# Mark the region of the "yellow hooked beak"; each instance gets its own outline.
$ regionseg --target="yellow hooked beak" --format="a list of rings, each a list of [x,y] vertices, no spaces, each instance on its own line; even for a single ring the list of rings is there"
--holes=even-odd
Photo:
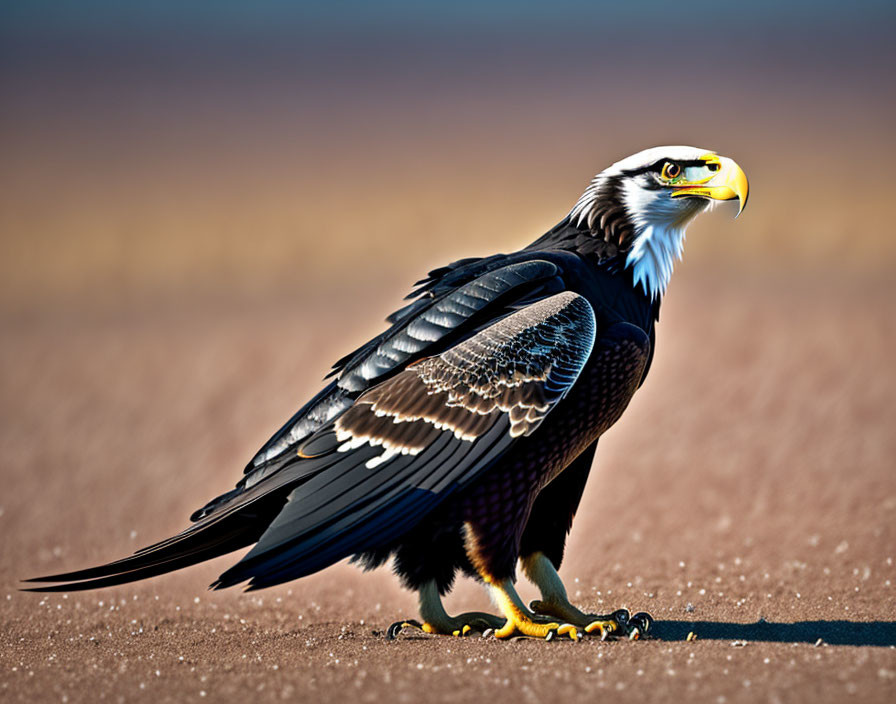
[[[696,183],[681,182],[674,185],[673,198],[686,197],[700,197],[714,200],[725,201],[737,198],[739,202],[738,215],[742,212],[748,200],[749,186],[747,178],[742,169],[732,159],[714,154],[707,154],[701,158],[714,173],[711,177]]]

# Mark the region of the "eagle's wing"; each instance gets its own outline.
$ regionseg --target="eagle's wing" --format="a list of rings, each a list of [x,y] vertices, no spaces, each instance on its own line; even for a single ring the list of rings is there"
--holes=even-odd
[[[250,588],[263,588],[309,574],[352,554],[360,553],[398,538],[456,489],[463,486],[505,453],[518,437],[532,433],[575,383],[594,346],[596,326],[594,311],[583,297],[568,291],[545,298],[503,318],[437,356],[428,357],[369,389],[343,414],[299,445],[298,451],[309,466],[314,465],[312,477],[292,490],[284,507],[251,550],[237,565],[225,572],[214,586],[223,587],[250,580]]]
[[[440,352],[476,331],[479,326],[489,323],[516,308],[565,288],[560,267],[547,260],[517,254],[462,261],[433,271],[410,296],[417,299],[388,317],[391,327],[333,365],[335,379],[291,417],[255,455],[235,489],[213,500],[190,516],[194,521],[209,515],[221,506],[272,475],[291,462],[300,443],[352,406],[360,394],[417,360]]]

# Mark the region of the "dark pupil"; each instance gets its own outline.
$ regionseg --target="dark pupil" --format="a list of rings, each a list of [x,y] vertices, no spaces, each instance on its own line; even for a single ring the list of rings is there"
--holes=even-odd
[[[669,162],[671,163],[667,163],[666,170],[666,175],[671,178],[675,178],[680,174],[681,170],[680,166],[678,164]]]

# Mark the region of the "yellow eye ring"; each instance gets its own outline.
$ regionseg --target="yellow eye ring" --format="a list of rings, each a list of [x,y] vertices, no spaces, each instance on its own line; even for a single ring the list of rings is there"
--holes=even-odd
[[[666,180],[671,180],[676,178],[681,175],[682,170],[680,164],[673,162],[666,162],[662,169],[661,176]]]

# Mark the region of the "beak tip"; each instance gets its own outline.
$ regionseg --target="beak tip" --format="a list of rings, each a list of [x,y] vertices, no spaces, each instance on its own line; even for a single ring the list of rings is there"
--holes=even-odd
[[[747,204],[749,196],[742,196],[738,195],[738,210],[735,216],[736,220],[743,212]]]

